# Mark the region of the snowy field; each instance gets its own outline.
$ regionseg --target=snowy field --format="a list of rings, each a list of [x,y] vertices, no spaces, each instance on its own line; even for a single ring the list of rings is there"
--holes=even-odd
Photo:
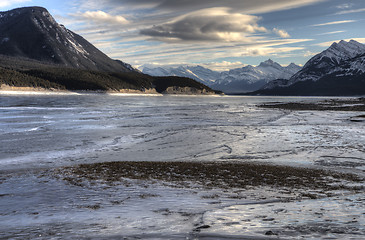
[[[259,108],[258,104],[274,102],[313,102],[325,100],[320,98],[138,96],[92,94],[68,95],[13,95],[2,94],[0,98],[0,239],[236,239],[365,239],[365,196],[363,186],[365,174],[365,122],[350,120],[364,112],[340,111],[298,111],[277,109]],[[124,173],[117,162],[130,162],[132,168]],[[147,172],[138,162],[146,163],[154,172]],[[239,174],[245,169],[254,170],[251,176]],[[111,176],[108,171],[116,166],[120,167]],[[95,167],[107,162],[99,172]],[[313,178],[301,177],[304,171]],[[204,165],[217,166],[208,171]],[[185,163],[183,171],[177,167]],[[226,167],[232,163],[238,168]],[[226,177],[218,169],[226,171]],[[264,165],[269,171],[264,172]]]

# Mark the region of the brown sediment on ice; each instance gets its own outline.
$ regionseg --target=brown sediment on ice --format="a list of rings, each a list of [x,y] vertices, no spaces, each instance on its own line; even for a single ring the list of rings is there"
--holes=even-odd
[[[258,105],[258,107],[267,108],[281,109],[288,110],[293,110],[324,111],[365,111],[365,98],[358,98],[356,99],[333,99],[321,101],[313,103],[314,102],[300,102],[278,103],[269,103]]]
[[[348,174],[323,170],[286,166],[268,165],[256,163],[245,163],[217,162],[213,163],[205,162],[106,162],[104,163],[84,164],[76,166],[61,168],[55,171],[62,178],[72,184],[78,185],[82,186],[84,181],[101,181],[108,184],[115,184],[122,183],[126,179],[131,179],[149,181],[161,180],[160,181],[172,183],[179,187],[189,187],[196,184],[203,187],[210,188],[241,188],[265,186],[278,188],[305,189],[329,191],[340,190],[352,190],[363,191],[361,183],[365,179],[353,174]],[[351,183],[350,185],[344,184],[344,182]]]

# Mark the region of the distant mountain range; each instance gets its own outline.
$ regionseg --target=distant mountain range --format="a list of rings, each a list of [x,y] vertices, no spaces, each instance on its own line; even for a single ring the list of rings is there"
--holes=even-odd
[[[237,93],[250,91],[254,91],[262,87],[269,82],[276,79],[288,79],[300,70],[301,70],[301,67],[293,63],[292,63],[286,67],[284,67],[270,59],[266,61],[261,63],[256,67],[249,65],[242,68],[234,69],[227,72],[222,72],[219,78],[214,84],[210,85],[212,88],[231,93]]]
[[[270,59],[255,67],[250,65],[241,68],[233,69],[229,71],[219,72],[208,69],[201,66],[189,66],[167,67],[143,67],[143,73],[155,76],[179,76],[192,78],[214,89],[222,91],[226,93],[240,93],[258,90],[270,81],[281,78],[282,79],[288,79],[291,77],[301,69],[301,67],[293,63],[286,67],[284,67]]]
[[[168,75],[183,76],[188,76],[204,83],[214,89],[220,90],[226,93],[262,95],[282,95],[325,96],[342,96],[365,95],[365,45],[353,40],[347,42],[342,40],[338,43],[334,42],[329,48],[311,58],[302,68],[292,63],[288,67],[283,67],[279,64],[269,59],[256,67],[250,65],[240,68],[224,72],[217,72],[201,67],[182,66],[174,68],[161,67],[157,68],[146,68],[142,71],[151,75],[164,76]]]
[[[277,95],[361,95],[365,95],[365,45],[351,39],[349,42],[343,41],[333,43],[329,48],[310,59],[301,70],[292,76],[289,80],[281,79],[271,82],[264,86],[261,90],[254,92],[254,94]]]
[[[74,90],[109,90],[118,91],[122,90],[151,91],[174,93],[190,93],[194,94],[203,93],[214,93],[210,88],[191,79],[178,77],[153,77],[143,74],[129,64],[116,60],[111,59],[82,37],[59,24],[55,20],[45,8],[39,7],[26,7],[0,13],[0,85],[21,86],[50,88]]]

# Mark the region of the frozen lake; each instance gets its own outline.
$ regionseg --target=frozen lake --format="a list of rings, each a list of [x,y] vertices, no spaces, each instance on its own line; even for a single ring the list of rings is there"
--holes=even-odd
[[[234,97],[132,96],[120,96],[85,94],[81,95],[0,95],[0,238],[24,239],[68,239],[79,238],[110,239],[131,238],[168,239],[277,238],[279,233],[282,238],[321,238],[340,239],[344,237],[365,238],[365,195],[361,193],[342,193],[328,198],[291,200],[288,204],[279,199],[275,189],[255,188],[240,192],[241,198],[232,198],[233,190],[223,193],[221,189],[180,188],[166,186],[160,182],[149,184],[134,180],[128,185],[105,186],[101,183],[83,187],[72,185],[45,172],[56,168],[87,163],[122,161],[250,162],[341,171],[365,176],[365,124],[361,122],[350,122],[350,118],[359,114],[353,112],[315,111],[294,111],[258,108],[257,104],[270,102],[317,101],[323,98]],[[196,232],[197,225],[203,227]]]

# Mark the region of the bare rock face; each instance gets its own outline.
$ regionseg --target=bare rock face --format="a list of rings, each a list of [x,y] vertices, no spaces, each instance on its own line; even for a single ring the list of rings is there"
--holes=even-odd
[[[0,54],[13,57],[24,58],[41,61],[41,62],[61,65],[67,67],[108,72],[130,72],[137,71],[128,64],[111,59],[82,37],[64,27],[63,25],[58,24],[48,11],[44,8],[40,7],[28,7],[26,8],[20,8],[5,12],[0,12]]]

